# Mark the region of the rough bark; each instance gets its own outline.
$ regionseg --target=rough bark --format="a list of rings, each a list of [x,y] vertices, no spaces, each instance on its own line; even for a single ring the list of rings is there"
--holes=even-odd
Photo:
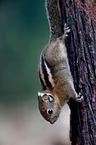
[[[61,11],[62,13],[63,24],[66,23],[70,27],[71,31],[67,39],[66,40],[66,44],[68,51],[68,56],[71,70],[74,81],[75,88],[77,92],[81,92],[84,97],[84,101],[82,103],[78,103],[72,99],[69,101],[69,105],[71,110],[70,129],[70,137],[72,144],[73,145],[95,145],[96,143],[96,0],[60,0]]]

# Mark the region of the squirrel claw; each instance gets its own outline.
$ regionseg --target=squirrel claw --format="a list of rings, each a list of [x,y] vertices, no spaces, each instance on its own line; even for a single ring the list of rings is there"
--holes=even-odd
[[[68,28],[66,24],[66,22],[64,26],[64,30],[63,41],[68,35],[66,34],[70,32],[69,26]]]
[[[80,92],[75,98],[76,101],[78,102],[82,102],[84,98]]]

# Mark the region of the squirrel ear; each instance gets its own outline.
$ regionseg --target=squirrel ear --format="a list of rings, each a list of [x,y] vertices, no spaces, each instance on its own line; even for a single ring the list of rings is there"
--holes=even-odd
[[[39,101],[41,97],[42,99],[43,95],[41,92],[38,92],[38,99]]]
[[[44,93],[38,92],[38,97],[43,97],[44,95]]]

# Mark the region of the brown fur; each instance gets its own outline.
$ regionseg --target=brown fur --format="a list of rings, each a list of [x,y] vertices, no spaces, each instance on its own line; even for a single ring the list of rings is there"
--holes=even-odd
[[[70,98],[73,98],[78,101],[82,101],[82,96],[78,95],[77,94],[74,88],[73,79],[70,70],[70,68],[67,55],[65,43],[65,39],[70,30],[69,29],[65,23],[64,29],[64,33],[63,35],[59,37],[58,34],[58,31],[57,31],[53,33],[52,31],[52,34],[48,43],[44,48],[41,54],[41,59],[43,55],[43,57],[50,66],[50,69],[52,68],[52,73],[51,70],[48,72],[47,71],[47,75],[49,72],[52,74],[47,76],[50,77],[48,76],[53,76],[48,80],[52,80],[52,85],[54,82],[54,87],[52,88],[45,87],[48,89],[44,90],[43,91],[44,95],[43,96],[41,92],[41,96],[39,96],[39,107],[40,111],[44,118],[50,122],[50,123],[54,123],[57,119],[59,116],[60,111],[64,104],[68,102]],[[56,4],[54,7],[54,8],[56,10],[52,11],[57,13],[55,6],[57,9],[57,0],[54,0],[54,4]],[[52,109],[53,112],[50,116],[47,112],[48,109]],[[52,95],[53,97],[54,98],[52,102],[50,102],[50,99],[47,99]],[[57,27],[57,29],[61,26],[57,24],[56,23],[54,27],[58,26]],[[54,22],[54,16],[53,19],[50,15],[52,21],[48,24],[51,24],[53,20]],[[48,0],[48,3],[51,3],[52,1],[53,0]],[[39,66],[39,70],[41,67],[42,66]],[[53,25],[51,25],[51,30]],[[57,18],[57,20],[61,17]],[[47,68],[46,66],[46,70],[48,70]],[[41,61],[40,64],[38,65],[41,65]],[[56,28],[53,29],[56,30]],[[61,30],[60,27],[59,30]],[[61,33],[61,32],[59,33],[60,35]],[[50,13],[50,8],[49,11]],[[49,95],[50,93],[51,95]],[[50,22],[50,19],[49,20]]]

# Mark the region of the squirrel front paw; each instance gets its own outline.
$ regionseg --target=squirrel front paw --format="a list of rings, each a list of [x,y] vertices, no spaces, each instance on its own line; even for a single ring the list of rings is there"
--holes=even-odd
[[[63,39],[65,39],[68,35],[66,34],[70,32],[69,26],[68,28],[65,22],[64,28],[64,32]]]
[[[84,98],[80,92],[79,94],[76,94],[78,95],[74,98],[77,102],[81,102],[85,99]]]

